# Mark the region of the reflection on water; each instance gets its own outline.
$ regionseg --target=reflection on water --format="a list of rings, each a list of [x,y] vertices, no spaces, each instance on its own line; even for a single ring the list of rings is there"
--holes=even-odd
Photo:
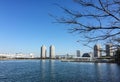
[[[50,74],[49,74],[51,78],[49,78],[54,80],[55,78],[55,70],[54,72],[55,68],[54,70],[54,64],[55,60],[50,60],[49,63]]]
[[[41,77],[42,80],[46,79],[45,78],[45,62],[46,64],[45,60],[41,60],[40,65]]]
[[[40,75],[41,79],[39,79],[43,81],[47,81],[54,80],[55,79],[55,75],[54,71],[55,69],[54,68],[54,64],[55,60],[41,60],[40,63],[40,68],[41,72]]]
[[[95,63],[95,73],[97,74],[94,74],[100,76],[95,78],[99,79],[102,79],[102,72],[101,67],[102,63]]]
[[[106,81],[109,82],[109,81],[114,82],[118,82],[120,79],[120,74],[119,76],[120,71],[120,67],[115,64],[103,63],[96,63],[95,65],[96,69],[95,67],[96,73],[95,75],[98,75],[98,79],[103,80],[106,82]]]
[[[104,63],[89,63],[71,62],[61,62],[57,60],[15,60],[11,61],[0,61],[0,82],[119,82],[120,80],[120,66],[116,64]]]

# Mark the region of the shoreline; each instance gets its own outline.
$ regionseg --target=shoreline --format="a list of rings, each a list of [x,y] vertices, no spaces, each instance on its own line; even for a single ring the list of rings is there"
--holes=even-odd
[[[62,62],[80,62],[93,63],[117,63],[114,61],[80,61],[72,60],[68,60],[56,59],[52,59],[48,58],[44,59],[40,58],[0,58],[0,61],[9,60],[60,60]]]
[[[53,60],[60,60],[58,59],[54,59],[46,58],[46,59],[42,58],[0,58],[0,62],[2,60],[48,60],[48,59]]]

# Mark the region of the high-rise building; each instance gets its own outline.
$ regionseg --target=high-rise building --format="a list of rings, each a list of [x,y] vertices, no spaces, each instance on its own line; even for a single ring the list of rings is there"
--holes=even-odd
[[[100,46],[101,45],[95,45],[94,48],[94,57],[101,57]]]
[[[80,50],[77,50],[76,53],[77,57],[80,57]]]
[[[44,44],[41,48],[41,58],[44,58],[42,59],[46,58],[46,51],[47,53],[46,46]]]
[[[112,44],[107,44],[106,47],[106,56],[113,56],[112,50],[113,52],[112,48]]]
[[[55,58],[55,48],[52,44],[50,47],[50,58],[53,59]]]

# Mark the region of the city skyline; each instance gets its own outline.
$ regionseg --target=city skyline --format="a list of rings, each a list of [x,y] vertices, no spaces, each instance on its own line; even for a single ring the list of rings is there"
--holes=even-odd
[[[51,17],[50,18],[49,13],[56,15],[63,15],[63,12],[61,12],[62,10],[55,5],[53,4],[56,3],[57,3],[66,7],[76,8],[78,5],[72,3],[75,3],[71,0],[54,0],[50,1],[46,0],[42,1],[36,0],[37,1],[31,0],[10,0],[12,1],[6,0],[1,0],[0,3],[0,14],[1,12],[0,19],[0,35],[1,39],[0,46],[0,53],[14,53],[18,52],[29,53],[31,52],[36,54],[35,55],[39,56],[39,49],[42,44],[46,44],[46,48],[47,47],[52,44],[54,44],[56,47],[56,54],[63,55],[61,54],[66,54],[68,53],[73,54],[77,53],[75,51],[79,49],[82,52],[89,52],[94,50],[82,45],[82,42],[76,42],[80,37],[79,35],[75,34],[70,34],[68,30],[66,29],[69,29],[69,25],[63,25],[56,23],[52,23],[56,21]],[[85,21],[86,20],[82,21],[85,22]],[[49,52],[50,51],[46,52],[49,53]],[[57,13],[56,11],[57,9]]]

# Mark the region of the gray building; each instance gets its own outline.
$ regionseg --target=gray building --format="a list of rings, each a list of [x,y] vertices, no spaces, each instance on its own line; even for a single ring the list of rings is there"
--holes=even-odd
[[[113,56],[112,44],[106,44],[106,56]]]
[[[42,59],[46,58],[46,52],[47,54],[46,46],[44,44],[41,48],[41,58],[44,58]]]
[[[94,57],[99,57],[97,58],[101,57],[101,53],[100,48],[101,50],[100,45],[99,46],[98,44],[94,46]]]
[[[80,54],[80,50],[77,50],[76,53],[77,57],[78,57],[82,56]]]
[[[53,59],[55,58],[55,48],[52,44],[50,47],[50,58]]]

